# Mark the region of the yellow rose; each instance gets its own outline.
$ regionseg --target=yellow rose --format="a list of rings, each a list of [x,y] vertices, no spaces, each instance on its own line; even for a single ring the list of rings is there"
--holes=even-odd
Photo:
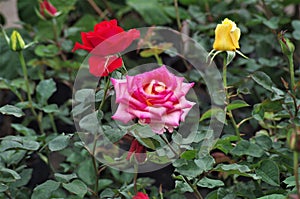
[[[222,24],[218,24],[215,30],[215,40],[213,45],[213,49],[219,51],[236,51],[234,50],[241,48],[239,47],[240,29],[236,26],[235,22],[232,21],[226,18],[222,22]]]

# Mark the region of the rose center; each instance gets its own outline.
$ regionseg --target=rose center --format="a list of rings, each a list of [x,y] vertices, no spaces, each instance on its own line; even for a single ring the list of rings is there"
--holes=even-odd
[[[152,80],[150,83],[145,85],[144,89],[147,94],[156,94],[166,90],[166,85],[162,82],[160,82],[156,80]]]

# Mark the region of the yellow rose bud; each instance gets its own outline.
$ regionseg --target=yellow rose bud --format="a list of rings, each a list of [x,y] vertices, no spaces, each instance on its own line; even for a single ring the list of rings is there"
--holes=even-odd
[[[20,32],[14,31],[13,31],[11,35],[10,42],[10,44],[11,50],[16,51],[20,51],[24,49],[25,47],[25,43],[20,34],[18,33]]]
[[[240,29],[236,26],[235,22],[232,21],[226,18],[222,22],[222,24],[218,24],[215,30],[215,40],[213,45],[213,49],[219,51],[236,51],[234,50],[241,48],[239,47]]]

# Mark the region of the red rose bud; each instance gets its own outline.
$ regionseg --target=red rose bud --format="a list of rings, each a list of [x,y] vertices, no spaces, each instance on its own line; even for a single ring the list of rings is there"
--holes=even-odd
[[[20,51],[24,49],[25,47],[25,43],[20,34],[18,34],[20,33],[14,30],[11,35],[10,42],[10,47],[12,51]]]
[[[44,1],[41,1],[39,5],[40,5],[40,12],[41,16],[43,16],[45,18],[52,18],[58,15],[57,9],[47,0],[42,0]]]
[[[289,131],[288,136],[288,144],[290,148],[291,149],[295,151],[300,152],[300,132],[299,130],[297,134],[294,133],[294,129],[293,129]]]
[[[293,54],[295,49],[295,47],[293,43],[287,38],[284,36],[285,32],[283,31],[281,31],[278,35],[279,43],[280,43],[283,54],[286,54],[284,55],[289,56]]]
[[[136,139],[134,139],[131,144],[131,146],[129,150],[128,154],[126,158],[127,160],[131,160],[129,159],[132,157],[133,153],[136,159],[139,163],[144,162],[146,158],[146,147],[145,147],[139,143]]]
[[[149,196],[146,194],[142,192],[138,192],[135,196],[134,195],[132,199],[149,199]]]

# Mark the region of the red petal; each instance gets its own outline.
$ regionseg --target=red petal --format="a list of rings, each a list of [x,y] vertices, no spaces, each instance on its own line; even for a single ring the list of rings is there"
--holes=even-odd
[[[118,58],[117,56],[111,57],[107,57],[91,56],[88,61],[89,63],[89,70],[91,74],[97,77],[108,76],[108,74],[112,72],[118,68],[122,66],[122,58]]]

